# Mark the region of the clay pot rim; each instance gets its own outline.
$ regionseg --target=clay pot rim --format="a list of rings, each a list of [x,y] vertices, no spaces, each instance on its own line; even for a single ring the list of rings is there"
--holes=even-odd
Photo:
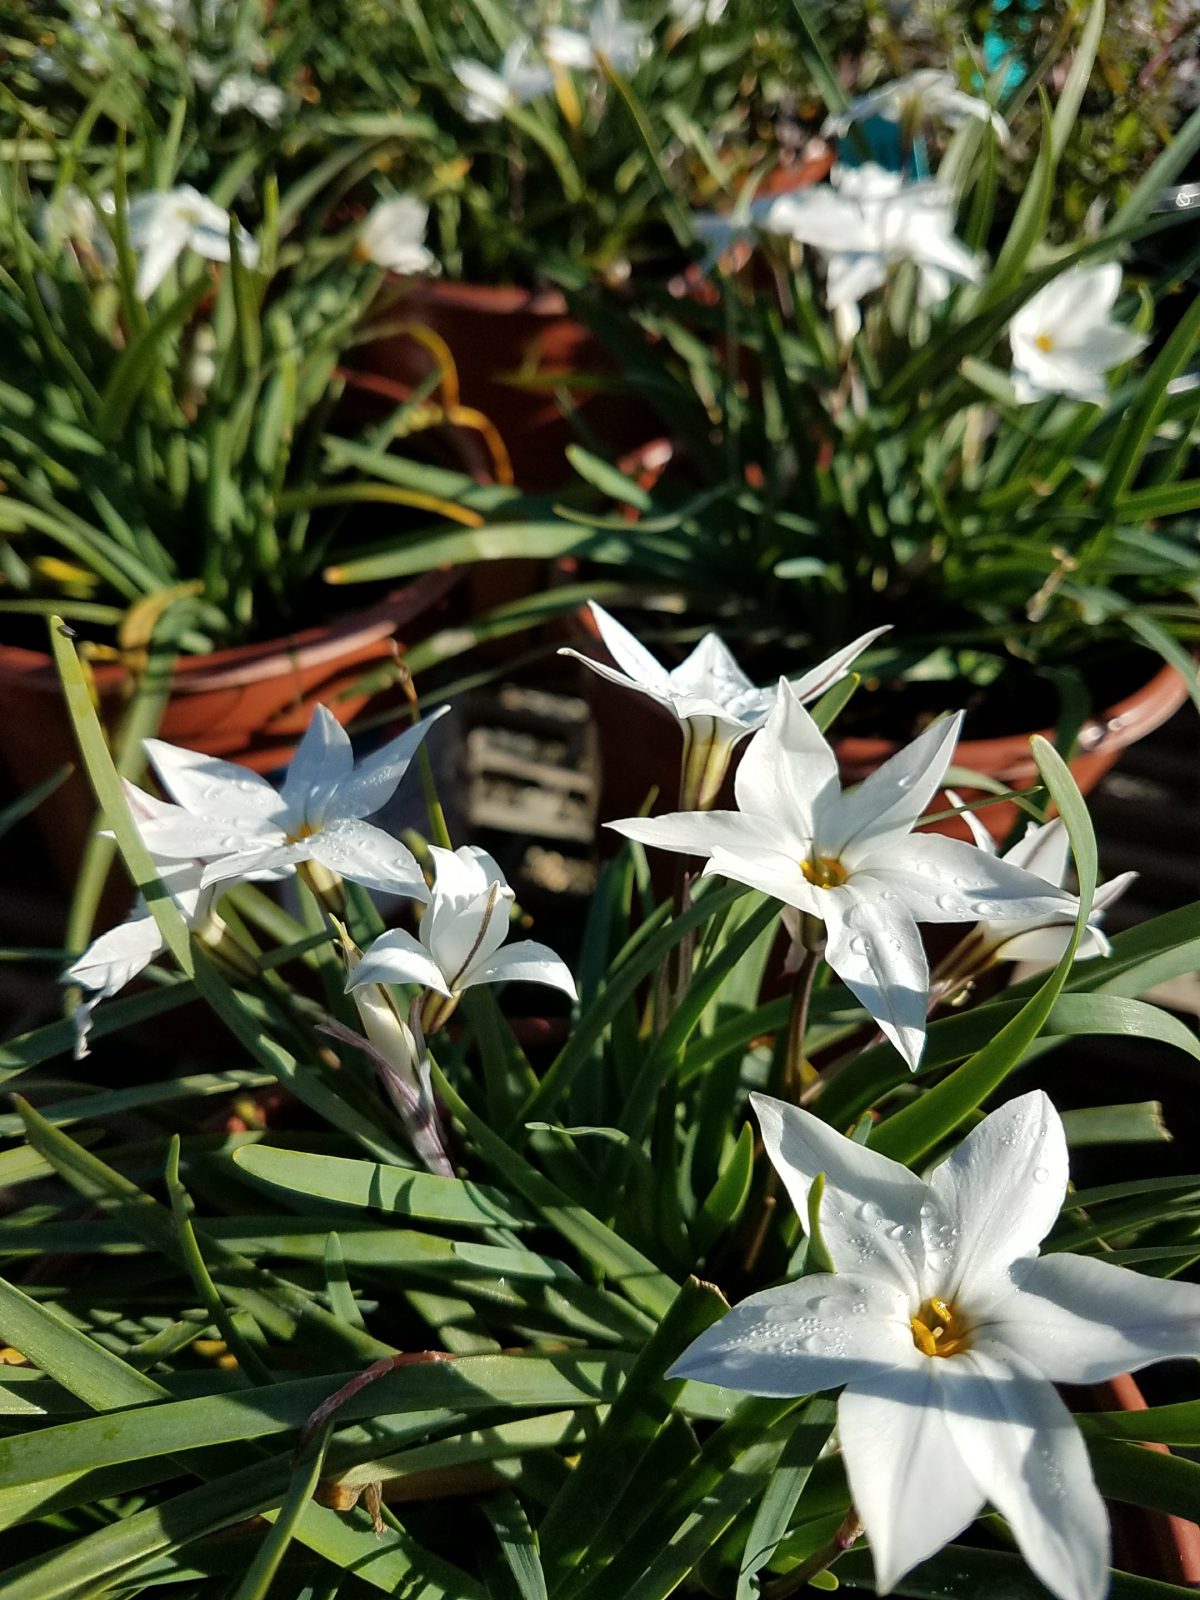
[[[415,277],[401,278],[392,273],[389,281],[403,287],[391,310],[400,311],[406,299],[436,301],[458,309],[494,315],[521,313],[550,318],[570,318],[566,297],[556,289],[530,289],[515,285],[493,285],[450,280],[434,277]]]
[[[1079,730],[1077,755],[1090,757],[1117,753],[1162,725],[1188,698],[1188,685],[1179,670],[1164,662],[1132,692],[1085,722]],[[985,738],[962,738],[956,746],[955,761],[959,765],[976,767],[1000,777],[1034,776],[1037,769],[1029,750],[1029,740],[1036,735],[1053,742],[1055,728],[1042,728]],[[835,737],[833,742],[839,756],[849,768],[877,766],[901,749],[902,741],[855,736]]]
[[[441,599],[462,576],[459,568],[444,568],[427,572],[368,607],[362,608],[329,625],[318,625],[263,641],[227,647],[209,654],[177,657],[173,670],[172,693],[186,696],[253,683],[316,666],[344,655],[347,650],[389,640],[398,627]],[[31,688],[58,685],[58,674],[48,653],[0,643],[0,681],[17,682]],[[91,669],[98,690],[116,689],[128,676],[127,669],[119,663],[101,663]]]

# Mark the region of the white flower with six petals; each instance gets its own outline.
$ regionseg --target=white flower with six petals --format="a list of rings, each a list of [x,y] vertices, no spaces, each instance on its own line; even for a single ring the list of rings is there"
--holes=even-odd
[[[509,911],[515,895],[491,855],[476,846],[462,846],[456,851],[431,846],[436,871],[429,906],[421,919],[418,938],[400,929],[381,934],[365,952],[346,985],[349,992],[365,984],[416,983],[444,1001],[430,1005],[423,1022],[427,1034],[447,1019],[464,990],[476,985],[512,981],[532,982],[556,987],[575,1000],[576,986],[567,965],[544,944],[522,940],[502,949],[509,930]]]
[[[917,922],[954,923],[990,917],[1043,918],[1056,914],[1072,900],[1065,891],[959,840],[910,832],[941,785],[959,735],[962,713],[933,725],[852,790],[842,791],[834,752],[786,682],[781,682],[767,724],[751,741],[734,777],[738,811],[683,812],[652,818],[631,818],[607,824],[627,837],[678,852],[708,856],[705,874],[718,874],[759,890],[824,923],[826,960],[915,1071],[924,1043],[930,980]]]
[[[138,196],[128,207],[129,241],[139,263],[134,291],[141,300],[148,300],[187,248],[212,262],[230,261],[230,231],[234,229],[240,258],[250,268],[258,264],[258,246],[254,239],[230,218],[230,214],[191,186],[185,185],[169,190],[152,191]]]
[[[356,765],[348,736],[327,707],[319,705],[279,790],[250,769],[155,739],[145,740],[146,751],[162,784],[181,810],[148,821],[141,829],[148,848],[158,855],[208,859],[201,881],[204,886],[261,871],[286,872],[309,860],[372,889],[422,900],[429,898],[418,864],[407,847],[363,820],[390,800],[419,745],[445,706]]]
[[[768,1155],[805,1225],[811,1184],[824,1174],[819,1225],[836,1273],[813,1275],[750,1295],[692,1344],[668,1374],[775,1398],[839,1388],[838,1431],[855,1508],[868,1534],[880,1594],[968,1527],[987,1502],[1004,1516],[1028,1565],[1059,1600],[1101,1600],[1108,1585],[1108,1522],[1082,1437],[1053,1385],[1095,1383],[1160,1360],[1200,1354],[1200,1289],[1075,1255],[1036,1253],[1060,1212],[1067,1188],[1068,1156],[1061,1121],[1045,1094],[1034,1091],[992,1112],[924,1182],[906,1168],[834,1131],[814,1115],[764,1095],[752,1095]]]
[[[953,281],[975,283],[980,277],[979,263],[954,234],[955,198],[951,190],[935,181],[910,182],[872,162],[856,168],[834,167],[829,183],[777,198],[762,219],[762,229],[818,249],[826,256],[826,302],[833,309],[855,306],[869,294],[885,285],[890,270],[903,261],[912,261],[918,269],[918,295],[922,305],[933,308],[947,298]]]
[[[1103,405],[1108,398],[1107,372],[1130,360],[1149,344],[1149,338],[1116,322],[1111,314],[1121,289],[1122,275],[1118,262],[1071,267],[1037,291],[1013,317],[1008,329],[1012,358],[1012,377],[1019,403],[1028,404],[1053,395],[1064,395],[1080,401]]]
[[[775,687],[756,688],[717,633],[708,632],[680,665],[668,670],[628,630],[594,601],[588,605],[602,640],[616,664],[615,668],[567,647],[558,654],[572,656],[609,681],[647,696],[675,716],[684,736],[684,773],[682,805],[709,806],[719,789],[734,748],[765,722],[777,695]],[[875,639],[890,630],[885,626],[867,632],[791,683],[791,691],[801,702],[811,702],[847,675],[854,661]]]
[[[436,274],[440,265],[424,242],[430,208],[412,195],[399,195],[376,203],[362,223],[356,241],[355,252],[358,257],[400,275]]]

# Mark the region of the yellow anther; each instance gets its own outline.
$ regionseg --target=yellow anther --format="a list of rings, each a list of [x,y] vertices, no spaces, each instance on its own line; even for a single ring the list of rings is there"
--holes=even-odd
[[[286,844],[296,844],[315,835],[320,830],[305,822],[286,836]]]
[[[820,856],[813,859],[802,860],[800,864],[803,875],[810,884],[818,888],[827,889],[842,885],[847,881],[848,871],[836,857]]]
[[[931,1297],[909,1321],[915,1346],[926,1356],[948,1357],[962,1352],[970,1347],[970,1329],[955,1308],[940,1298]]]
[[[1043,352],[1048,353],[1052,351],[1055,347],[1055,341],[1052,335],[1045,333],[1040,333],[1035,337],[1034,342],[1037,348]]]

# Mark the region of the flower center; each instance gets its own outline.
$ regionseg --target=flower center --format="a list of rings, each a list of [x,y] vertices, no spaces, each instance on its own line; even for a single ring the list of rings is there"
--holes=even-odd
[[[1036,347],[1044,353],[1050,353],[1055,347],[1055,342],[1054,337],[1050,334],[1044,332],[1038,334],[1034,340]]]
[[[306,821],[287,834],[285,842],[290,845],[296,844],[317,834],[321,830]]]
[[[817,857],[800,861],[801,870],[806,880],[813,886],[824,889],[828,889],[842,885],[847,881],[848,871],[837,858],[826,856]]]
[[[961,1353],[970,1347],[970,1329],[961,1315],[955,1308],[939,1298],[929,1298],[909,1321],[915,1346],[924,1354],[931,1357],[947,1357]]]

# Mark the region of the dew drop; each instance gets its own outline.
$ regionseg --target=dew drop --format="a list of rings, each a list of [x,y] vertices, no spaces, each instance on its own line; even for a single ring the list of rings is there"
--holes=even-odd
[[[949,912],[955,910],[958,904],[956,898],[948,894],[943,894],[936,897],[936,905],[941,909]]]
[[[1035,1183],[1039,1184],[1043,1184],[1047,1182],[1050,1175],[1048,1169],[1042,1165],[1034,1169],[1032,1176]]]
[[[856,1214],[861,1221],[873,1225],[881,1221],[883,1217],[882,1208],[874,1202],[868,1201],[857,1207]]]
[[[864,955],[868,953],[870,947],[868,942],[863,936],[854,936],[850,942],[850,950],[859,955]]]

